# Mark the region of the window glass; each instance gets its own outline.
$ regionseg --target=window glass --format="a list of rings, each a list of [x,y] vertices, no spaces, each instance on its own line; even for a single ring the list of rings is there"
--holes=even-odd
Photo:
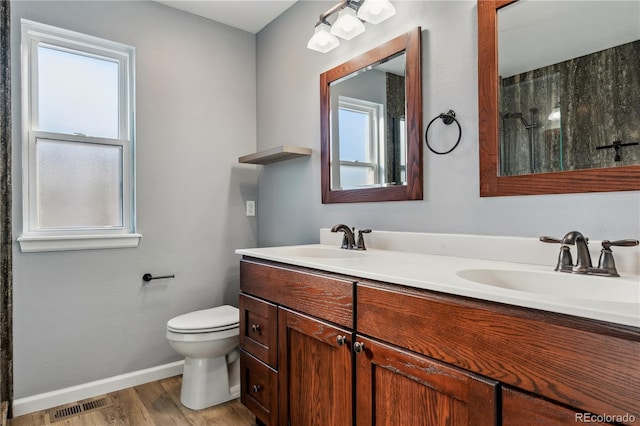
[[[372,166],[358,166],[340,165],[340,174],[341,184],[343,188],[356,188],[356,187],[372,185],[375,183],[374,174],[374,170]]]
[[[340,108],[339,113],[339,122],[340,160],[352,161],[371,162],[370,153],[370,122],[369,113]]]
[[[97,227],[119,227],[123,225],[122,186],[122,146],[39,139],[36,144],[37,171],[38,229]]]
[[[38,60],[38,130],[49,132],[76,134],[108,138],[119,138],[119,81],[118,76],[119,64],[113,61],[42,46],[37,48]]]

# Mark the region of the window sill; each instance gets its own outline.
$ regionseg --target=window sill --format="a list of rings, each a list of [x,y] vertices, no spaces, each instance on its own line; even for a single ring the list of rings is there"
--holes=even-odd
[[[142,235],[137,233],[131,234],[109,235],[94,235],[38,236],[23,236],[16,239],[20,245],[21,251],[25,253],[30,252],[64,251],[73,250],[107,249],[116,248],[134,248],[138,246]]]

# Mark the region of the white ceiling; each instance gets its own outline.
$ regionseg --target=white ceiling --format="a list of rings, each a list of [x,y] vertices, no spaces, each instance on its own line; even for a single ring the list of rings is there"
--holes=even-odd
[[[154,0],[159,3],[222,23],[254,34],[258,32],[297,1],[298,0]]]

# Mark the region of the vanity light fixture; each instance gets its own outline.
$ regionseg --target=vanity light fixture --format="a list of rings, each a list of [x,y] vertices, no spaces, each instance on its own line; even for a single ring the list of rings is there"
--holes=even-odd
[[[395,7],[393,5],[389,0],[365,0],[364,4],[359,8],[357,16],[361,19],[375,25],[387,19],[396,13]]]
[[[339,41],[337,37],[330,32],[331,28],[329,24],[325,20],[324,22],[320,21],[315,27],[313,36],[312,36],[307,45],[307,48],[323,53],[325,53],[339,46]]]
[[[325,53],[339,46],[339,41],[337,37],[349,40],[365,31],[364,20],[375,25],[387,19],[395,14],[395,7],[391,4],[389,0],[341,0],[341,2],[332,7],[320,15],[320,18],[315,28],[314,33],[307,45],[309,49]],[[338,12],[339,12],[336,20],[332,26],[326,18]]]
[[[347,3],[347,6],[340,11],[337,19],[331,28],[331,34],[347,40],[351,39],[365,31],[365,27],[362,21],[356,16],[356,12],[352,7],[350,3]]]

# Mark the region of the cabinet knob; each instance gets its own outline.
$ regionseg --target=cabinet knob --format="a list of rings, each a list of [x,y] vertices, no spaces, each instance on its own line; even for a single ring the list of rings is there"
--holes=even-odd
[[[336,339],[338,345],[341,346],[346,342],[346,337],[341,335],[338,335]]]
[[[252,388],[251,388],[254,393],[257,393],[261,391],[262,390],[262,386],[260,385],[253,385]]]
[[[254,332],[259,332],[261,330],[261,326],[258,324],[252,324],[251,326],[251,330]]]
[[[363,351],[364,349],[364,343],[359,342],[355,342],[353,345],[353,348],[354,352],[359,353]]]

